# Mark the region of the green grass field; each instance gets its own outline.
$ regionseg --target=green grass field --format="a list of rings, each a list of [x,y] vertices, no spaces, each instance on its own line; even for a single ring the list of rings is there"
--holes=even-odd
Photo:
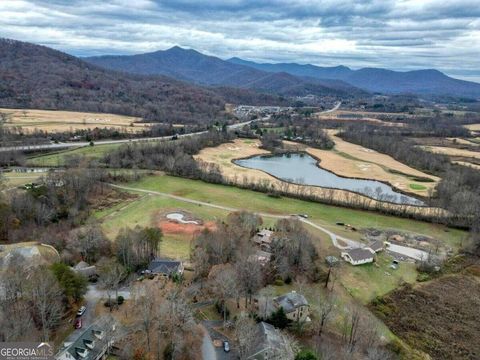
[[[424,190],[427,188],[423,185],[412,183],[408,185],[410,186],[409,187],[413,190]]]
[[[246,210],[254,212],[264,212],[276,214],[291,214],[304,213],[310,215],[310,220],[337,233],[354,239],[360,237],[358,233],[348,231],[334,224],[339,221],[346,222],[357,228],[390,228],[427,235],[441,240],[453,248],[458,249],[466,236],[466,232],[455,229],[447,229],[441,225],[384,215],[373,212],[363,211],[299,200],[288,198],[274,198],[262,193],[237,188],[229,186],[210,184],[204,182],[168,176],[148,176],[137,182],[128,184],[129,187],[144,189],[168,193],[188,198]]]
[[[379,228],[391,228],[428,235],[442,240],[452,246],[458,246],[467,234],[463,231],[451,229],[446,233],[444,226],[377,214],[372,212],[361,211],[287,198],[273,198],[261,193],[221,185],[217,185],[165,175],[161,176],[148,176],[139,181],[127,184],[128,187],[162,192],[219,205],[242,209],[254,212],[263,212],[275,214],[284,214],[305,213],[310,216],[310,220],[344,236],[357,239],[361,236],[359,232],[352,232],[334,224],[337,221],[344,221],[358,228],[374,227]],[[228,211],[189,203],[156,195],[139,194],[139,198],[96,213],[95,217],[102,222],[103,228],[108,237],[113,239],[122,227],[147,226],[156,226],[158,214],[179,209],[183,209],[204,220],[222,220],[228,215]],[[339,281],[348,294],[363,303],[367,303],[376,296],[382,295],[394,289],[402,282],[415,282],[417,272],[413,263],[401,263],[398,270],[390,269],[391,257],[385,254],[379,254],[377,266],[370,264],[356,267],[343,263],[338,271]],[[159,250],[163,256],[185,259],[189,258],[192,235],[176,234],[166,234]],[[340,251],[333,246],[329,237],[322,232],[313,228],[308,228],[315,236],[314,240],[322,258],[327,255],[340,256]],[[275,219],[264,218],[264,226],[269,227],[275,223]]]
[[[86,146],[79,148],[71,149],[48,154],[32,157],[27,160],[27,166],[55,167],[62,166],[66,163],[66,161],[69,157],[78,156],[84,156],[91,159],[98,159],[102,157],[107,153],[117,148],[123,144],[107,144],[103,145]]]

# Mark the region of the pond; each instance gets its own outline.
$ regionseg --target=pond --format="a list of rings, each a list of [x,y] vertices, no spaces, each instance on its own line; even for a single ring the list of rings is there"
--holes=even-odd
[[[349,178],[341,177],[331,172],[317,166],[317,160],[309,155],[301,153],[292,153],[272,156],[257,156],[245,159],[234,160],[235,164],[248,168],[261,170],[267,173],[285,181],[297,184],[318,186],[328,188],[341,189],[363,194],[369,197],[379,200],[402,204],[424,205],[423,202],[413,197],[408,196],[396,191],[390,186],[379,181]]]

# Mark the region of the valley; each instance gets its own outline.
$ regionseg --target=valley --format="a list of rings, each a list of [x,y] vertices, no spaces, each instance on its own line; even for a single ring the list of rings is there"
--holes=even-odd
[[[434,69],[390,70],[376,67],[318,66],[313,64],[251,61],[240,57],[220,57],[182,46],[136,54],[135,46],[127,52],[87,52],[77,57],[49,47],[7,39],[0,40],[0,342],[39,341],[53,345],[56,360],[205,360],[228,359],[255,360],[382,360],[477,359],[480,350],[473,342],[477,337],[480,252],[480,84],[454,78]]]

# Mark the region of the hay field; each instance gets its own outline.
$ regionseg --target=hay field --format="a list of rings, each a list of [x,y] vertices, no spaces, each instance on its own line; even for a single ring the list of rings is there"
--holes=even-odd
[[[471,124],[469,125],[465,125],[463,126],[472,131],[479,131],[480,133],[480,124]]]
[[[480,159],[480,151],[474,151],[455,148],[448,147],[434,146],[420,146],[424,149],[431,152],[451,156],[468,157],[473,158]]]
[[[40,178],[40,177],[45,176],[48,172],[38,172],[32,173],[34,172],[23,173],[11,172],[2,173],[5,181],[5,185],[7,189],[20,186],[25,184],[34,182]]]
[[[151,126],[147,123],[140,123],[141,119],[136,117],[111,114],[48,110],[10,109],[0,108],[0,113],[7,114],[7,120],[5,124],[8,127],[19,127],[25,132],[32,132],[36,130],[50,132],[59,132],[75,130],[90,129],[97,127],[102,128],[114,128],[130,132],[136,132]]]
[[[399,122],[390,122],[381,120],[375,117],[382,113],[374,113],[354,111],[341,110],[337,110],[329,113],[315,113],[314,117],[319,120],[324,120],[347,121],[364,121],[381,125],[385,126],[389,126],[402,127],[406,124]],[[391,114],[385,113],[385,115],[393,115]]]

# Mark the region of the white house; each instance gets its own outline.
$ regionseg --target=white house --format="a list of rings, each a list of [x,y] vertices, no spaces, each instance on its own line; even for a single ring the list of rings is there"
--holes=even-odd
[[[341,257],[346,261],[354,265],[359,265],[368,263],[372,263],[374,261],[375,251],[367,247],[368,248],[360,248],[350,249],[345,251],[341,253]]]

